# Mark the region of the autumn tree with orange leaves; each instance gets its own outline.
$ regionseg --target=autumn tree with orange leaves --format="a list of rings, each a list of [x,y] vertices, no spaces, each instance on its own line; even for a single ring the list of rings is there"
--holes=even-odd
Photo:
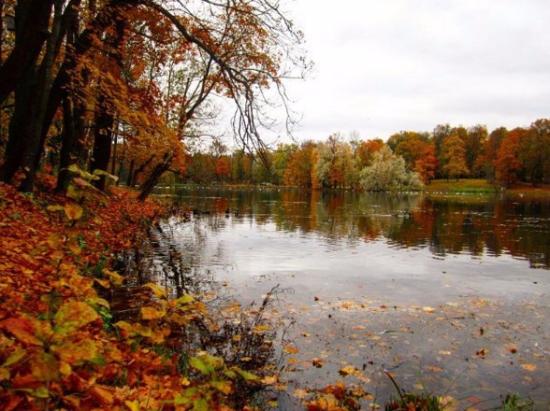
[[[517,172],[523,166],[519,159],[519,154],[520,140],[526,135],[526,130],[518,128],[508,133],[501,143],[496,158],[494,162],[496,182],[505,187],[510,186],[518,180]]]
[[[68,167],[73,164],[91,171],[124,170],[130,182],[141,181],[142,198],[146,197],[160,176],[169,169],[181,173],[185,168],[184,152],[186,140],[199,134],[205,109],[213,97],[231,99],[235,104],[235,115],[232,122],[236,137],[248,150],[260,152],[264,147],[258,128],[262,120],[260,108],[267,102],[262,91],[270,88],[278,90],[284,101],[283,80],[290,74],[301,74],[308,66],[300,51],[301,35],[276,5],[267,0],[246,0],[213,2],[201,0],[183,5],[178,1],[129,0],[20,0],[4,4],[4,13],[14,13],[16,24],[13,41],[2,41],[2,49],[8,55],[0,67],[0,103],[10,102],[9,133],[0,174],[3,181],[18,185],[21,191],[33,190],[36,173],[44,163],[46,152],[58,151],[59,191],[66,191],[70,178]],[[106,180],[104,175],[96,184],[103,189]]]

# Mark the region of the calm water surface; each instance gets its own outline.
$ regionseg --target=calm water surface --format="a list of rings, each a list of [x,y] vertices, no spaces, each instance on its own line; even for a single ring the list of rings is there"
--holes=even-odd
[[[550,409],[550,270],[550,203],[474,196],[432,199],[419,195],[313,194],[296,191],[208,191],[179,191],[172,196],[175,206],[191,211],[191,221],[184,222],[175,217],[163,223],[163,229],[171,235],[169,244],[160,244],[155,259],[164,260],[174,248],[183,256],[185,274],[204,279],[208,285],[245,303],[260,300],[273,286],[280,285],[275,311],[281,325],[290,325],[285,336],[300,351],[286,358],[285,376],[289,382],[288,392],[299,386],[321,386],[343,378],[337,372],[342,366],[352,365],[363,371],[362,378],[346,377],[346,382],[359,384],[382,400],[392,393],[392,386],[383,371],[391,371],[403,388],[448,394],[458,399],[462,407],[490,408],[502,393],[513,392],[533,398],[540,409]],[[297,403],[290,396],[280,395],[280,409],[292,409]],[[177,291],[180,282],[159,273],[158,280]],[[322,358],[323,368],[311,367],[312,357]]]

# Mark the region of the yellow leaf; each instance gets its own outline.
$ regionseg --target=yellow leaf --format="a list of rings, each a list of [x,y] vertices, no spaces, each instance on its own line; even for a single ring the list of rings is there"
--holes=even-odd
[[[229,395],[232,391],[232,386],[230,382],[228,381],[213,381],[209,384],[213,387],[219,391],[226,395]]]
[[[299,352],[298,348],[290,344],[285,346],[284,345],[283,351],[289,354],[295,354]]]
[[[148,283],[144,285],[144,287],[149,288],[157,298],[165,298],[167,297],[166,290],[158,285],[153,283]]]
[[[432,307],[426,306],[422,308],[422,312],[423,311],[427,313],[434,313],[435,311],[436,310]]]
[[[11,365],[15,364],[25,357],[27,351],[20,347],[17,347],[13,353],[8,357],[2,365],[2,367],[10,367]]]
[[[99,350],[96,342],[90,339],[86,339],[78,342],[66,342],[60,345],[52,347],[52,351],[56,353],[63,362],[72,365],[79,365],[87,361],[91,361],[97,358],[99,354]]]
[[[31,367],[31,371],[34,378],[39,381],[53,381],[58,378],[58,374],[59,366],[58,362],[52,354],[40,351],[33,355],[30,361]]]
[[[142,319],[147,320],[155,320],[163,318],[166,315],[166,311],[162,310],[157,310],[156,308],[152,307],[142,307],[141,309],[141,313]]]
[[[272,328],[268,325],[266,324],[262,324],[260,325],[256,325],[253,329],[254,332],[257,333],[263,333],[270,330]]]
[[[111,284],[109,281],[109,280],[104,279],[94,278],[94,281],[100,285],[102,287],[106,289],[109,289]]]
[[[357,368],[351,365],[347,365],[339,370],[339,373],[343,376],[354,375],[358,374],[358,372]]]
[[[104,307],[108,309],[110,308],[110,305],[108,301],[102,298],[98,297],[91,297],[86,300],[86,302],[90,304]]]
[[[442,411],[456,411],[458,408],[457,400],[451,396],[446,396],[444,397],[440,397],[438,398],[440,407]]]
[[[127,406],[130,411],[138,411],[140,410],[140,406],[138,401],[136,400],[132,401],[125,401],[125,405]]]
[[[72,221],[76,221],[82,218],[83,213],[83,209],[78,204],[74,203],[68,203],[64,206],[64,210],[66,215],[68,219]]]
[[[72,373],[72,369],[70,365],[69,364],[65,362],[61,362],[60,367],[60,371],[63,376],[68,376]]]
[[[124,281],[124,277],[117,273],[113,271],[107,269],[103,269],[102,273],[107,277],[110,279],[111,283],[115,285],[116,286],[120,286],[122,285]]]
[[[261,382],[266,385],[272,385],[277,383],[278,382],[278,378],[275,374],[274,376],[266,376],[263,378],[262,378]]]
[[[56,325],[56,333],[62,336],[68,335],[90,323],[98,319],[99,317],[95,310],[86,303],[78,301],[71,301],[62,305],[59,309],[54,318],[54,321]]]
[[[10,373],[9,369],[1,367],[0,368],[0,381],[6,381],[10,379]]]
[[[293,391],[293,396],[299,399],[304,399],[308,394],[308,392],[306,390],[302,389],[297,389]]]

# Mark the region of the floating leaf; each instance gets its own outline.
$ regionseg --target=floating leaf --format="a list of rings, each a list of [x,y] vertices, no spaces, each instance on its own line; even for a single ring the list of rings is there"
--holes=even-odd
[[[521,366],[524,370],[526,370],[532,372],[536,370],[537,368],[538,367],[534,364],[528,363],[521,364]]]
[[[295,354],[299,352],[298,348],[293,345],[289,344],[289,345],[284,346],[283,351],[289,354]]]

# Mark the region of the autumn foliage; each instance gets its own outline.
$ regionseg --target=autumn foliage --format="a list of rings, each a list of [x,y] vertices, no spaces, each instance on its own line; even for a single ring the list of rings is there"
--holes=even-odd
[[[208,315],[205,305],[193,296],[185,294],[176,299],[169,299],[165,289],[151,282],[140,286],[137,314],[124,320],[113,318],[109,295],[125,283],[126,278],[112,269],[116,256],[125,250],[143,243],[147,230],[164,212],[161,206],[151,201],[137,202],[134,193],[117,189],[108,196],[91,190],[79,203],[70,198],[49,194],[41,194],[31,197],[20,194],[11,186],[0,184],[0,379],[0,408],[4,410],[28,410],[52,408],[77,409],[211,409],[231,405],[230,397],[243,383],[260,384],[259,377],[238,367],[226,365],[222,359],[205,353],[193,353],[178,348],[182,340],[181,331],[198,319],[204,320]],[[182,368],[183,357],[189,366]]]

